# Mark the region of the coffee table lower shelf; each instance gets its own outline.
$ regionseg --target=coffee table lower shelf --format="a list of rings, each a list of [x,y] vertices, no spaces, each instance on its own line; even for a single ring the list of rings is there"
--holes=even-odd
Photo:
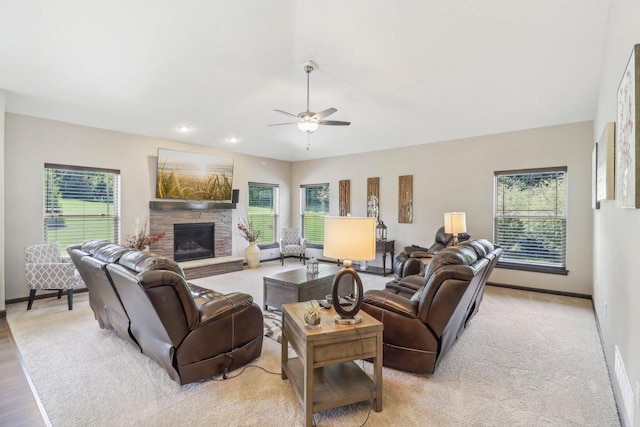
[[[373,380],[360,368],[352,360],[344,363],[315,368],[313,383],[313,412],[325,410],[358,402],[372,400],[375,396]],[[292,385],[301,404],[304,408],[304,366],[297,356],[286,361],[283,368]]]

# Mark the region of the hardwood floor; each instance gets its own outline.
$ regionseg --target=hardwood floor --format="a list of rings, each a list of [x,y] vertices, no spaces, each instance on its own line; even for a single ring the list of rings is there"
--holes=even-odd
[[[0,426],[50,426],[49,420],[43,417],[22,365],[20,357],[5,318],[0,318]]]

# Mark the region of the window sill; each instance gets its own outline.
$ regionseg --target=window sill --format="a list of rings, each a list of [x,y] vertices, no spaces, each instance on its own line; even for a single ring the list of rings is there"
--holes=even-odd
[[[325,246],[321,243],[307,243],[306,247],[308,248],[315,249],[323,249],[324,247]]]
[[[565,268],[559,267],[549,267],[533,265],[525,264],[512,263],[498,262],[495,268],[516,270],[533,272],[540,273],[562,275],[568,275],[569,271]]]

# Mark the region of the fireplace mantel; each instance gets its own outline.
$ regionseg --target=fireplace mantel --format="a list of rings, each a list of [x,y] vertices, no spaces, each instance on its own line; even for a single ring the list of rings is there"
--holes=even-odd
[[[150,201],[149,206],[151,210],[197,210],[220,209],[236,209],[236,203],[226,202],[191,201],[189,200],[177,201],[158,200],[160,201]]]

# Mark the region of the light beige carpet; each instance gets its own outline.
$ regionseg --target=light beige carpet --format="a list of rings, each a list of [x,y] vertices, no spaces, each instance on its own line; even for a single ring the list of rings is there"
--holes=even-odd
[[[383,411],[370,413],[366,426],[618,426],[619,422],[596,328],[590,301],[535,293],[488,287],[480,310],[432,376],[422,376],[384,368]],[[186,425],[221,426],[297,426],[303,423],[302,410],[289,382],[255,368],[248,368],[238,377],[222,381],[211,380],[185,386],[175,384],[158,365],[110,332],[99,329],[84,293],[76,297],[74,311],[67,311],[66,300],[37,300],[32,311],[26,312],[26,303],[7,306],[7,316],[11,329],[53,426],[173,426]],[[278,262],[264,263],[257,269],[194,280],[199,285],[222,291],[242,291],[252,294],[258,304],[262,305],[262,276],[283,270]],[[367,418],[370,405],[363,403],[314,414],[318,425],[360,426]],[[253,363],[271,371],[280,372],[280,345],[265,337],[262,356]],[[361,274],[365,288],[380,288],[391,279]],[[288,260],[284,269],[301,267],[295,260]],[[364,369],[371,372],[371,364],[364,362]]]

